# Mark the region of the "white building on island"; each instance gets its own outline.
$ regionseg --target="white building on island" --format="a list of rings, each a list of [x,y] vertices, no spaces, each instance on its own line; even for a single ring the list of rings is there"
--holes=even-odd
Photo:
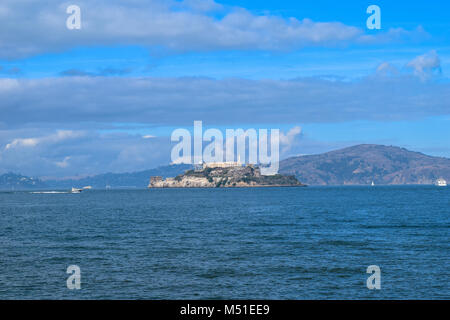
[[[238,167],[242,167],[243,165],[240,160],[240,156],[238,154],[238,161],[236,162],[232,161],[228,162],[207,162],[209,163],[203,162],[202,167],[203,165],[203,169],[210,168],[217,168],[217,167],[221,168]]]

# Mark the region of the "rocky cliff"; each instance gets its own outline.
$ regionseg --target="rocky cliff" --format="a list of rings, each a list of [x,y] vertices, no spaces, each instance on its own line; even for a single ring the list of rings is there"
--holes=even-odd
[[[245,166],[241,167],[219,168],[207,168],[199,171],[193,170],[189,170],[184,173],[173,178],[152,177],[148,186],[150,188],[193,188],[238,187],[258,187],[281,186],[305,186],[293,176],[278,175],[268,176],[261,175],[259,169],[252,166]]]

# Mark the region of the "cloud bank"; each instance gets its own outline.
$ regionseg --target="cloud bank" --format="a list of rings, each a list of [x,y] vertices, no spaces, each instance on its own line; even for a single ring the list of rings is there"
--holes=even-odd
[[[322,46],[326,47],[354,43],[362,45],[395,42],[413,38],[422,38],[428,34],[421,28],[410,31],[400,28],[392,29],[373,35],[366,35],[363,29],[337,22],[319,22],[308,19],[286,18],[268,14],[264,15],[256,15],[243,8],[235,7],[224,7],[210,0],[206,1],[192,0],[181,2],[169,0],[138,0],[128,1],[106,0],[80,0],[75,3],[81,8],[81,30],[67,30],[66,25],[67,14],[66,9],[73,2],[54,0],[43,1],[33,0],[25,1],[3,0],[0,5],[0,59],[17,59],[43,53],[56,52],[83,46],[100,46],[139,45],[154,49],[183,52],[188,51],[234,50],[290,50],[308,46]]]
[[[351,82],[326,80],[314,78],[304,78],[293,80],[265,80],[186,78],[132,78],[110,77],[74,77],[35,79],[0,79],[0,111],[2,115],[0,128],[12,128],[25,125],[36,125],[41,126],[57,123],[66,127],[73,127],[83,122],[102,123],[142,123],[159,126],[192,125],[194,120],[202,120],[209,125],[237,125],[243,123],[287,123],[336,122],[355,120],[404,120],[449,114],[450,86],[448,82],[424,82],[419,78],[407,75],[395,77],[371,77]]]
[[[169,137],[152,134],[152,128],[168,126],[192,127],[194,120],[202,120],[206,126],[258,127],[266,122],[271,129],[284,124],[295,126],[280,135],[282,157],[315,149],[303,141],[302,130],[295,124],[347,122],[357,120],[392,121],[418,119],[430,116],[444,116],[450,114],[450,83],[446,81],[436,81],[431,77],[424,79],[423,75],[440,68],[439,59],[428,53],[413,59],[401,70],[386,62],[378,67],[376,74],[356,81],[326,80],[318,78],[302,78],[291,80],[266,80],[187,78],[135,78],[88,76],[79,76],[37,79],[0,79],[0,166],[2,171],[14,171],[32,175],[69,176],[111,171],[116,172],[143,170],[170,162],[171,143]],[[148,129],[142,134],[133,133],[133,128]],[[110,131],[114,128],[122,131]]]

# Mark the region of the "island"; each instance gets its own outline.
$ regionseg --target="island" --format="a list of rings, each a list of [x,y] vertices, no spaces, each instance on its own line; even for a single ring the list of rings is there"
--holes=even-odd
[[[201,167],[197,166],[193,169],[185,171],[185,173],[172,178],[168,178],[164,179],[160,176],[154,176],[150,178],[150,182],[147,188],[216,188],[223,187],[227,188],[240,187],[302,187],[306,186],[296,179],[294,175],[283,175],[279,174],[267,176],[261,174],[260,170],[257,166],[249,165],[242,165],[237,162],[222,162],[218,163],[204,163]]]

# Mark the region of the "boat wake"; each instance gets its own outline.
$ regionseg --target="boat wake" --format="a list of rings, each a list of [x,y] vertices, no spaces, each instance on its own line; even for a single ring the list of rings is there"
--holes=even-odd
[[[57,191],[38,191],[36,192],[29,192],[32,194],[67,194],[71,192]]]

